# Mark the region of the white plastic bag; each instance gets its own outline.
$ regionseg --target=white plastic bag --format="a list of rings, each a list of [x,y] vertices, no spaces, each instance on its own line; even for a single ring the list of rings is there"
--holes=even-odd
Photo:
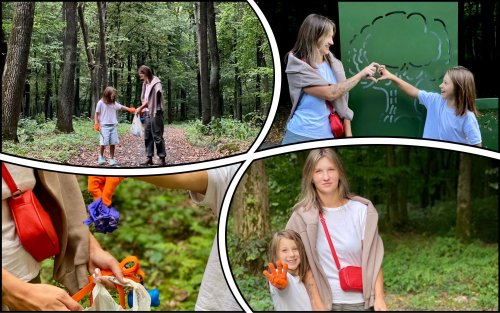
[[[125,278],[126,284],[120,284],[115,277],[109,276],[103,276],[99,279],[107,279],[116,284],[124,286],[126,291],[132,289],[133,295],[133,308],[125,310],[115,301],[104,285],[98,282],[97,282],[92,291],[93,302],[91,307],[84,309],[87,311],[150,311],[151,303],[151,297],[143,285],[135,282],[132,280]],[[125,302],[127,298],[125,293]]]
[[[131,129],[131,133],[136,136],[143,138],[144,136],[144,132],[143,125],[138,114],[135,114],[133,119]]]

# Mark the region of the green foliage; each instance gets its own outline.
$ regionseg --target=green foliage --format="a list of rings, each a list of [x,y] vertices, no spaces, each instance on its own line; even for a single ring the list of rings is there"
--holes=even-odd
[[[478,241],[465,245],[460,243],[457,239],[450,237],[429,237],[409,234],[389,235],[383,235],[385,254],[383,263],[385,292],[392,295],[391,299],[395,300],[395,304],[388,303],[389,308],[399,310],[498,310],[498,245],[486,245]]]
[[[181,124],[181,127],[185,130],[188,141],[196,146],[205,146],[213,150],[224,152],[223,150],[230,150],[229,153],[239,151],[239,145],[243,143],[247,145],[256,138],[261,128],[253,126],[253,121],[244,122],[224,117],[220,119],[214,119],[207,125],[203,125],[200,119]]]
[[[53,120],[44,121],[43,114],[39,114],[35,119],[20,119],[18,130],[19,143],[17,144],[11,141],[2,141],[2,151],[6,153],[34,159],[63,163],[67,163],[71,157],[79,154],[82,148],[90,149],[99,148],[99,141],[93,126],[93,121],[83,118],[78,118],[74,117],[73,122],[74,132],[69,134],[56,132],[56,122]],[[130,130],[130,125],[122,122],[118,124],[119,137]]]
[[[120,223],[118,229],[108,234],[94,233],[101,246],[111,253],[118,261],[129,255],[134,255],[138,257],[142,269],[145,273],[145,287],[149,289],[157,288],[160,292],[160,307],[151,309],[160,311],[179,310],[193,310],[201,281],[216,232],[216,220],[212,214],[210,209],[194,205],[188,198],[188,191],[182,191],[161,189],[147,183],[129,178],[123,181],[116,190],[113,199],[113,205],[120,213]],[[55,283],[51,278],[51,271],[54,263],[50,260],[46,260],[43,263],[42,278],[44,282]],[[85,203],[91,203],[92,197],[86,190],[87,177],[80,176],[80,185],[84,193]],[[84,307],[89,305],[84,303]]]

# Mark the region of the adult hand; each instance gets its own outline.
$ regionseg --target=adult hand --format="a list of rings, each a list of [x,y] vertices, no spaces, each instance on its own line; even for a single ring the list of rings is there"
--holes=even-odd
[[[375,82],[377,82],[377,80],[374,76],[377,71],[377,67],[381,66],[378,63],[374,62],[372,62],[372,63],[363,69],[360,73],[362,73],[362,77],[366,79],[369,79]]]
[[[378,69],[380,76],[378,79],[378,80],[382,80],[391,79],[391,75],[392,76],[394,75],[384,66],[386,65],[380,65]]]
[[[100,130],[100,124],[99,123],[95,123],[94,125],[94,129],[99,132]]]
[[[276,261],[277,266],[277,270],[274,266],[273,263],[268,263],[269,269],[269,271],[264,270],[263,273],[271,284],[277,288],[280,289],[286,288],[288,283],[287,278],[288,264],[285,263],[283,267],[280,260]]]
[[[32,284],[24,282],[20,282],[17,288],[10,288],[9,292],[5,293],[2,298],[2,302],[10,308],[20,311],[61,311],[63,310],[80,311],[84,309],[78,302],[74,301],[68,293],[62,289],[48,284]]]
[[[377,311],[388,311],[388,309],[385,302],[384,298],[379,297],[377,298],[376,296],[374,303],[374,310]]]
[[[139,115],[140,114],[142,113],[143,108],[144,107],[140,106],[136,109],[135,113]]]
[[[108,252],[102,249],[102,248],[93,235],[91,233],[90,237],[89,250],[89,260],[88,267],[89,273],[93,273],[94,277],[100,281],[104,285],[108,288],[115,286],[111,282],[105,279],[99,279],[101,275],[100,269],[104,269],[111,270],[120,283],[126,284],[123,278],[123,273],[118,261]]]
[[[129,113],[135,113],[136,112],[136,108],[132,107],[131,107],[127,109]]]
[[[88,190],[96,200],[101,197],[102,197],[103,202],[106,206],[110,206],[112,202],[112,197],[114,192],[118,185],[125,177],[115,177],[93,176],[88,176]]]

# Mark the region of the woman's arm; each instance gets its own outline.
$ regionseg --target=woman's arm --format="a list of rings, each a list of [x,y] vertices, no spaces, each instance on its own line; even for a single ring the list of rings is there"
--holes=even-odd
[[[388,79],[392,81],[404,92],[410,96],[417,99],[419,90],[417,88],[405,81],[395,75],[391,73],[386,69],[384,65],[379,66],[379,73],[382,75],[377,79],[379,80],[383,80]]]
[[[192,172],[179,174],[175,174],[155,176],[133,177],[137,179],[142,180],[155,185],[159,187],[171,189],[184,189],[188,190],[202,194],[205,194],[208,184],[208,171],[198,171],[196,172]]]
[[[368,66],[358,73],[346,80],[339,83],[335,84],[320,86],[316,86],[304,87],[303,89],[306,93],[324,100],[332,101],[342,96],[348,92],[357,85],[360,80],[365,78],[370,80],[377,81],[373,76],[376,70],[377,63],[373,62]]]
[[[374,310],[377,311],[386,311],[388,310],[385,302],[384,296],[385,298],[384,292],[383,281],[383,277],[382,268],[381,268],[377,276],[375,284],[375,293]]]
[[[313,275],[311,271],[309,271],[306,275],[306,277],[304,283],[309,296],[311,302],[311,306],[313,311],[328,311],[331,309],[325,305],[322,301]]]

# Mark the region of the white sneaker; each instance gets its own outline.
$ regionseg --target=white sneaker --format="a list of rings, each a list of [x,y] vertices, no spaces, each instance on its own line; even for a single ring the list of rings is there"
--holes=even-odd
[[[110,166],[115,166],[116,164],[116,163],[115,159],[109,159],[109,162],[108,162]]]
[[[103,156],[99,156],[98,160],[98,164],[101,165],[103,165],[105,162],[105,158]]]

